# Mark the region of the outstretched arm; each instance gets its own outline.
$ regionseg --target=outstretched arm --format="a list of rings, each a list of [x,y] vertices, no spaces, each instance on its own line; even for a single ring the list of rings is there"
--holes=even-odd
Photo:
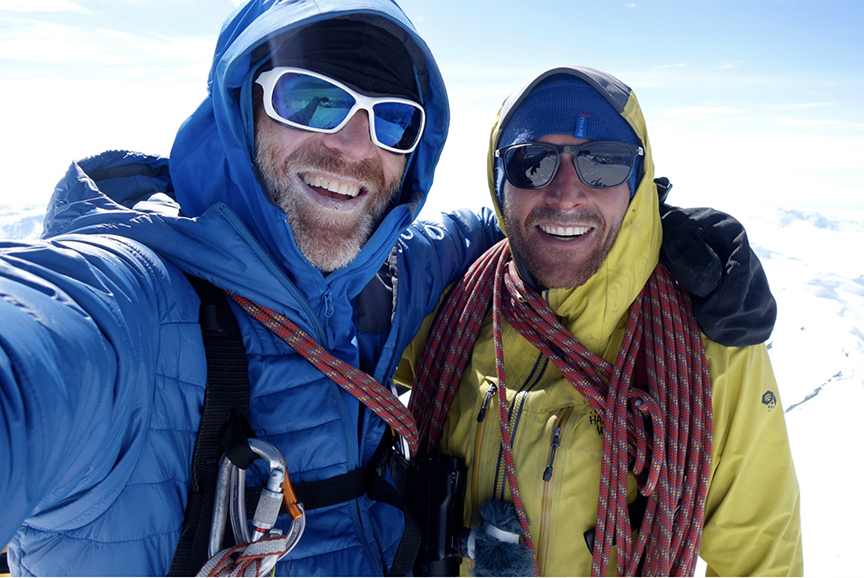
[[[5,544],[25,519],[38,515],[49,516],[59,524],[103,501],[119,482],[124,466],[138,458],[153,387],[152,371],[157,343],[155,328],[159,324],[156,294],[152,279],[159,261],[131,243],[90,236],[41,242],[0,244],[0,472],[0,494],[4,505],[0,513],[0,543]],[[56,504],[74,495],[76,500],[61,513],[56,510]]]

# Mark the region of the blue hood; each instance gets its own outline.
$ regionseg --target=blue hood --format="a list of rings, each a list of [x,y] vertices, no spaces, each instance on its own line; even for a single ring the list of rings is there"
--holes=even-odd
[[[351,302],[377,272],[424,203],[449,127],[449,111],[445,87],[432,55],[399,7],[389,0],[299,0],[293,1],[253,0],[241,6],[227,21],[220,34],[208,83],[208,96],[179,129],[169,160],[115,150],[75,163],[56,190],[45,223],[45,238],[67,233],[119,234],[142,242],[184,270],[297,319],[304,330],[349,363],[357,363]],[[325,276],[300,254],[282,210],[272,204],[256,178],[242,106],[237,96],[245,82],[251,84],[252,52],[277,36],[315,22],[336,17],[363,19],[383,27],[402,40],[414,60],[427,117],[426,129],[419,145],[409,158],[401,192],[374,233],[351,264]]]
[[[427,126],[421,142],[409,159],[400,194],[378,228],[351,265],[329,276],[342,276],[372,263],[380,264],[392,248],[400,232],[409,225],[420,211],[432,182],[433,173],[445,141],[449,124],[449,107],[443,80],[429,50],[399,7],[391,0],[260,0],[241,5],[226,22],[219,37],[208,81],[208,96],[180,128],[171,153],[170,173],[182,213],[189,218],[199,216],[214,204],[223,203],[244,221],[258,240],[272,252],[296,284],[320,284],[324,278],[299,252],[282,211],[272,204],[256,178],[250,146],[251,123],[237,95],[247,94],[255,66],[252,56],[254,50],[275,38],[322,20],[336,17],[362,20],[382,27],[404,42],[415,64],[427,118]]]

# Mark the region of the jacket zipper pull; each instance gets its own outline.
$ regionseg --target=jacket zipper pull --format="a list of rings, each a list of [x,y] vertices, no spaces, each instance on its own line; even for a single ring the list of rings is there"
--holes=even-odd
[[[496,384],[491,382],[485,394],[483,403],[477,417],[477,422],[482,423],[485,419],[489,402],[492,396],[496,390]]]
[[[560,426],[556,426],[553,435],[551,443],[551,450],[548,464],[543,474],[543,482],[550,482],[553,472],[553,466],[557,451],[560,445],[560,438],[561,430]]]
[[[334,309],[330,293],[328,290],[323,296],[324,301],[325,305],[325,317],[330,317],[334,314]]]

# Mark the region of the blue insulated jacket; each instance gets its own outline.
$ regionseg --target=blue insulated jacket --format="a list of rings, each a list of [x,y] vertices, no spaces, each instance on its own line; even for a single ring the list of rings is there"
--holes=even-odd
[[[252,1],[238,8],[222,28],[209,80],[209,95],[179,131],[169,159],[113,150],[72,164],[51,200],[41,242],[0,242],[0,544],[7,543],[14,575],[163,575],[168,571],[179,537],[190,479],[190,465],[204,394],[206,366],[198,317],[199,300],[183,274],[190,273],[284,314],[335,355],[387,384],[403,351],[448,284],[499,236],[492,213],[455,212],[434,223],[411,223],[424,202],[448,127],[448,108],[443,82],[429,51],[396,5],[387,0]],[[301,257],[282,213],[268,202],[253,174],[249,146],[249,112],[243,102],[248,87],[251,51],[266,40],[302,25],[334,16],[364,19],[387,28],[405,42],[414,59],[427,114],[427,132],[409,160],[401,193],[355,261],[326,277]],[[251,392],[251,425],[258,437],[276,445],[285,454],[293,483],[328,479],[368,466],[386,426],[268,330],[233,304],[247,352]],[[298,546],[276,567],[279,575],[381,575],[388,570],[404,526],[399,510],[364,497],[309,512],[306,531]],[[253,466],[248,484],[261,486],[263,471]]]

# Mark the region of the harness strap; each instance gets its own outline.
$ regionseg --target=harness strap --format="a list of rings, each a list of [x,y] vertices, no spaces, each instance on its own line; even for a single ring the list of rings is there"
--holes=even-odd
[[[200,320],[207,364],[207,380],[202,417],[192,461],[192,481],[180,539],[168,576],[194,576],[207,561],[207,549],[214,502],[219,461],[224,451],[236,463],[250,463],[257,458],[249,453],[245,438],[250,436],[248,425],[250,394],[246,353],[239,327],[224,292],[205,280],[186,275],[201,300]],[[407,466],[407,461],[394,455],[389,461],[397,490],[381,476],[375,463],[386,460],[392,441],[389,427],[376,452],[379,457],[367,466],[330,479],[293,484],[294,492],[307,511],[350,501],[367,494],[370,499],[392,505],[405,514],[405,531],[397,549],[390,571],[390,576],[405,576],[410,573],[420,545],[420,529],[403,502],[404,472],[400,473],[399,460]],[[361,394],[354,393],[364,404],[380,414],[387,414],[385,420],[411,439],[412,432],[416,436],[413,420],[401,404],[393,411],[391,400],[379,400],[394,395],[360,370],[349,366],[346,377],[362,383],[351,383]],[[294,347],[309,360],[310,341],[314,357],[325,357],[326,352],[294,325],[304,339],[302,347]],[[254,508],[261,490],[247,489],[247,510]],[[379,388],[370,392],[358,378],[358,374],[377,384]],[[341,385],[345,371],[334,377],[332,368],[326,375]],[[248,306],[229,293],[251,314]],[[377,401],[377,409],[369,404]],[[405,411],[399,416],[399,406]]]
[[[371,464],[365,468],[361,468],[332,478],[307,482],[291,482],[298,502],[302,503],[304,508],[307,512],[335,505],[357,499],[370,492],[374,475],[374,468]],[[245,499],[247,511],[253,511],[264,488],[260,487],[251,488],[247,487]],[[280,511],[280,515],[286,513],[284,503]]]
[[[180,538],[168,576],[194,576],[207,560],[207,549],[214,502],[219,461],[223,453],[222,431],[232,410],[247,420],[249,415],[249,386],[247,357],[239,328],[223,291],[203,279],[186,275],[201,300],[199,314],[207,366],[207,375],[203,411],[192,458],[192,482],[188,496],[186,510]]]

